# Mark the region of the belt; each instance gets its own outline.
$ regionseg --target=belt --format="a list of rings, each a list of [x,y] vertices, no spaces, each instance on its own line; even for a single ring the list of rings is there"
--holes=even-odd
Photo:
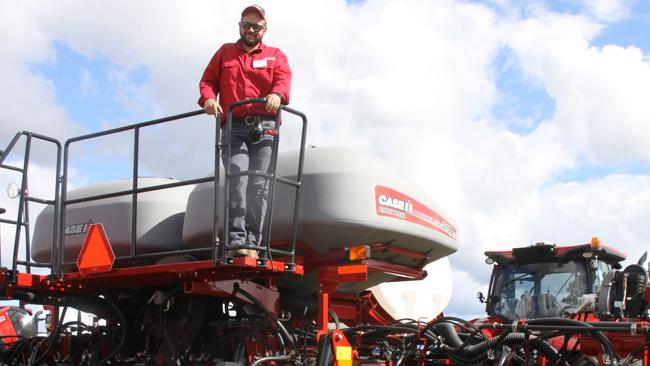
[[[237,117],[232,119],[233,124],[239,123],[240,124],[244,124],[249,126],[261,123],[263,121],[274,121],[276,117],[264,115],[255,115],[253,116],[249,116]]]

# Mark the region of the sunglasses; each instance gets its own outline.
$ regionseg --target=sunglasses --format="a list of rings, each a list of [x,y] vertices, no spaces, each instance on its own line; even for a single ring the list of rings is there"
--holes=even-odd
[[[240,21],[240,23],[239,24],[242,29],[247,30],[251,28],[252,28],[254,32],[258,32],[263,29],[265,28],[264,25],[254,23],[250,23],[245,21]]]

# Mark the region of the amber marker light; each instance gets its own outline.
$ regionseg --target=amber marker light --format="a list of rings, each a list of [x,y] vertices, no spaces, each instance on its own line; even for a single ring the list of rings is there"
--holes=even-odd
[[[601,249],[601,242],[599,238],[600,237],[592,237],[591,242],[591,248],[595,250],[597,250]]]
[[[593,257],[595,253],[593,252],[595,251],[599,251],[601,248],[601,243],[599,238],[597,237],[592,237],[590,245],[590,249],[582,253],[582,257],[588,259]]]
[[[359,246],[354,246],[349,248],[348,251],[348,259],[352,261],[356,260],[360,260],[367,259],[370,257],[370,250],[369,246],[365,245],[361,245]]]

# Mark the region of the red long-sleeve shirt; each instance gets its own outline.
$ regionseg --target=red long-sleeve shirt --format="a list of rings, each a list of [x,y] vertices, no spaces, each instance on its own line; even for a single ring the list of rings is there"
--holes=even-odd
[[[236,43],[226,43],[215,53],[204,72],[199,85],[200,93],[198,104],[202,107],[207,99],[219,97],[219,102],[224,112],[221,119],[225,121],[225,114],[228,106],[232,103],[243,99],[264,97],[272,93],[278,93],[283,104],[288,104],[290,99],[290,86],[292,74],[285,54],[277,48],[267,46],[261,43],[257,49],[249,53],[244,50],[240,40]],[[253,115],[265,115],[274,116],[276,113],[266,112],[264,104],[249,104],[233,109],[233,117],[239,117]]]

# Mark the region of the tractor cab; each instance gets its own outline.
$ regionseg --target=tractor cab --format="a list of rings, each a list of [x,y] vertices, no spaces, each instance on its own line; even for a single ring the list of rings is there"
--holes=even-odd
[[[510,251],[491,251],[485,252],[487,264],[494,264],[485,308],[489,316],[500,317],[510,321],[536,318],[559,317],[577,313],[594,300],[603,282],[605,274],[612,270],[621,268],[620,262],[626,259],[624,254],[612,248],[601,245],[598,238],[593,238],[590,244],[560,247],[553,243],[537,243],[529,247],[515,248]]]

